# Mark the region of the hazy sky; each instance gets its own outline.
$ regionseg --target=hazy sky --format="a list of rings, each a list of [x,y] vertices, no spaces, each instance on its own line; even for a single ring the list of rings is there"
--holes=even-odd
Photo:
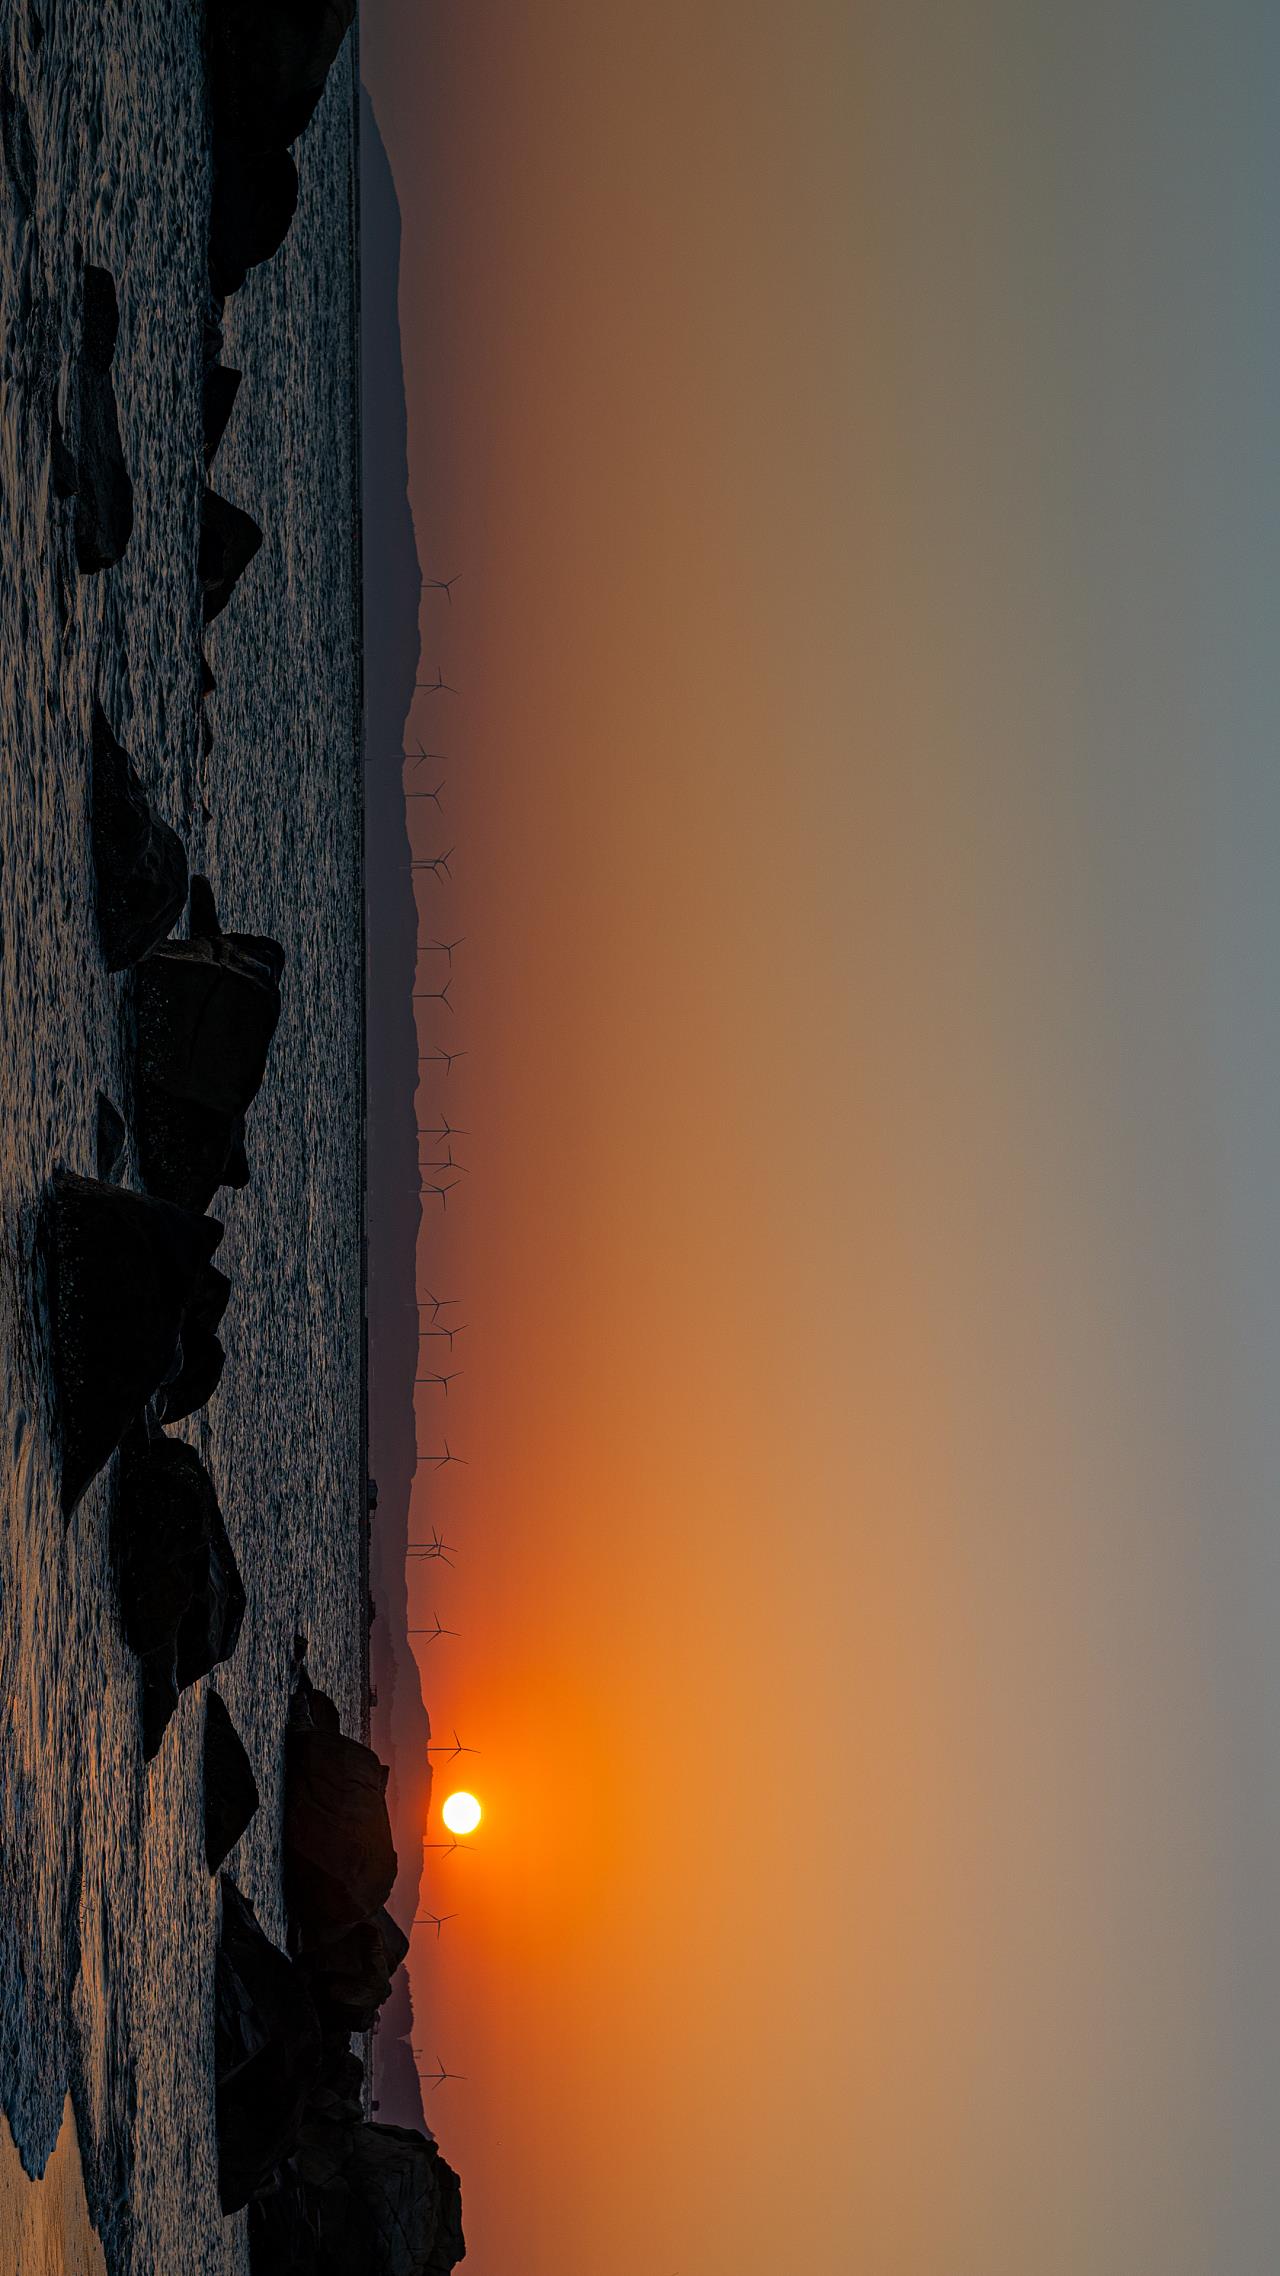
[[[468,2079],[428,2098],[444,2149],[460,2168],[474,2276],[1260,2276],[1280,2264],[1280,1653],[1280,1198],[1280,790],[1276,613],[1280,543],[1280,15],[1268,6],[656,0],[643,10],[585,0],[363,0],[363,65],[405,213],[401,290],[414,514],[427,573],[464,572],[451,608],[427,596],[423,652],[462,692],[420,701],[410,732],[455,754],[443,821],[457,880],[423,915],[468,935],[446,1029],[472,1055],[426,1095],[466,1128],[470,1175],[422,1264],[467,1297],[445,1427],[471,1464],[437,1474],[422,1512],[459,1544],[458,1568],[417,1600],[465,1633],[424,1653],[432,1718],[484,1746],[469,1773],[490,1812],[476,1851],[438,1865],[430,1899],[461,1917],[413,1948],[422,2043]],[[442,1395],[426,1389],[419,1430],[438,1444]]]

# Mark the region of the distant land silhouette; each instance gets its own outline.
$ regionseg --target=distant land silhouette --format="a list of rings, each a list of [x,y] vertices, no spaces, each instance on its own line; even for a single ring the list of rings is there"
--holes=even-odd
[[[406,1932],[421,1908],[422,1836],[430,1793],[429,1722],[409,1638],[405,1553],[417,1456],[413,1382],[417,1369],[416,1253],[421,1216],[415,1103],[418,1043],[413,1007],[418,929],[400,759],[420,656],[420,569],[408,496],[407,425],[398,306],[401,218],[390,166],[367,93],[361,89],[361,282],[366,836],[369,1465],[379,1492],[372,1528],[370,1570],[377,1615],[371,1634],[372,1744],[391,1767],[388,1798],[400,1869],[389,1909]],[[379,2121],[409,2126],[427,2126],[412,2048],[412,2011],[406,1974],[400,1970],[374,2046]]]

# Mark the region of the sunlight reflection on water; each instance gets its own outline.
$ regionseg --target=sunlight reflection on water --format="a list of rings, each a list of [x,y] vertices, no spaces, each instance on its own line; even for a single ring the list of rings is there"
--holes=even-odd
[[[87,2205],[72,2106],[68,2096],[56,2145],[39,2182],[27,2178],[7,2123],[0,2116],[0,2276],[105,2276],[106,2264],[101,2244],[93,2229]]]

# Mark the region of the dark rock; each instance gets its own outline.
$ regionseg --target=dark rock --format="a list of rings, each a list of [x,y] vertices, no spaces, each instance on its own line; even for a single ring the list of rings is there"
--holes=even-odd
[[[147,801],[139,777],[114,736],[100,704],[94,703],[91,791],[92,805],[91,838],[95,872],[99,934],[108,969],[117,970],[139,959],[169,933],[187,901],[189,879],[186,852],[175,831],[155,816]]]
[[[63,1171],[52,1178],[42,1228],[52,1302],[54,1366],[61,1400],[63,1510],[68,1514],[166,1376],[177,1351],[184,1309],[223,1232],[219,1223],[165,1203]]]
[[[322,2026],[323,2050],[320,2083],[353,2120],[359,2120],[363,2113],[364,2064],[351,2049],[349,2035],[341,2031],[325,2030]]]
[[[249,2204],[247,2222],[250,2276],[316,2276],[318,2244],[306,2189],[292,2165],[285,2165]]]
[[[331,1697],[312,1683],[305,1667],[300,1667],[295,1680],[295,1687],[290,1706],[288,1728],[292,1730],[318,1729],[336,1735],[341,1734],[341,1723],[337,1708]],[[295,1659],[305,1659],[307,1647],[305,1638],[295,1636]]]
[[[188,1100],[234,1117],[243,1115],[262,1084],[269,1047],[280,1013],[279,975],[283,957],[275,943],[264,943],[249,935],[229,933],[163,942],[138,967],[139,1072],[143,1082],[171,1097]]]
[[[203,594],[204,622],[209,623],[225,606],[237,581],[262,544],[263,532],[253,518],[206,486],[203,498],[198,567]]]
[[[205,371],[202,390],[203,443],[205,469],[207,473],[225,432],[243,376],[238,369],[215,362]]]
[[[206,20],[211,91],[215,119],[230,130],[265,147],[289,145],[300,135],[316,108],[328,74],[356,12],[356,0],[209,0]]]
[[[127,547],[133,524],[133,489],[123,456],[111,369],[118,327],[118,311],[114,281],[108,271],[90,265],[85,268],[81,349],[78,365],[78,420],[76,536],[77,561],[82,572],[94,572],[118,563]]]
[[[136,1132],[141,1179],[149,1190],[193,1210],[207,1209],[216,1191],[226,1183],[226,1172],[232,1144],[234,1119],[193,1102],[157,1094],[138,1098]]]
[[[339,2170],[322,2180],[318,2171],[306,2194],[318,2243],[316,2276],[446,2276],[465,2255],[459,2177],[441,2156],[435,2143],[410,2129],[366,2123],[350,2129],[351,2147]],[[313,2155],[308,2161],[314,2172],[319,2162]]]
[[[203,1766],[204,1776],[204,1829],[205,1851],[210,1873],[215,1873],[244,1832],[259,1806],[260,1797],[249,1758],[221,1696],[212,1688],[207,1692]]]
[[[245,1182],[244,1115],[262,1081],[270,1042],[279,1017],[283,952],[273,940],[219,930],[207,880],[193,882],[189,941],[167,941],[137,966],[136,1128],[141,1175],[149,1190],[192,1207],[205,1206],[222,1182]]]
[[[183,1317],[178,1370],[164,1381],[155,1404],[160,1421],[169,1423],[182,1419],[206,1404],[220,1381],[226,1356],[216,1331],[229,1298],[230,1284],[225,1275],[210,1265],[204,1272]]]
[[[156,1753],[181,1691],[230,1655],[237,1641],[245,1607],[243,1587],[209,1474],[193,1448],[180,1439],[138,1432],[127,1443],[122,1456],[116,1517],[117,1564],[125,1639],[140,1661],[143,1689],[143,1754],[148,1760]]]
[[[190,1335],[184,1324],[181,1351],[181,1364],[177,1373],[166,1381],[157,1395],[158,1420],[168,1424],[185,1419],[205,1406],[217,1388],[225,1365],[225,1351],[219,1338],[211,1333]]]
[[[224,323],[225,300],[210,291],[202,324],[202,368],[207,369],[220,359],[225,339]]]
[[[298,171],[286,148],[261,147],[237,137],[215,133],[208,260],[211,287],[222,296],[232,295],[243,286],[249,269],[272,257],[282,244],[294,217],[298,196]]]
[[[340,1937],[301,1959],[323,2025],[351,2033],[372,2030],[379,2010],[390,1997],[392,1977],[408,1952],[408,1940],[384,1908],[371,1920],[360,1922]]]
[[[215,897],[208,877],[199,872],[192,876],[188,912],[188,931],[191,940],[203,939],[215,944],[225,941],[233,943],[242,956],[262,965],[278,984],[283,972],[285,957],[280,944],[269,937],[223,930],[218,914]]]
[[[216,688],[216,681],[206,655],[201,653],[200,699],[202,703]]]
[[[117,1183],[123,1173],[127,1135],[127,1128],[123,1117],[106,1094],[100,1091],[97,1095],[95,1117],[95,1162],[97,1177],[107,1183]]]
[[[239,2210],[296,2149],[305,2106],[318,2081],[321,2057],[320,2031],[308,1990],[295,1964],[265,1937],[250,1906],[226,1874],[221,1877],[222,1925],[215,1972],[215,2083],[220,2197],[224,2213]]]
[[[391,1893],[397,1867],[385,1796],[388,1771],[372,1750],[334,1730],[304,1725],[293,1716],[286,1740],[286,1766],[282,1842],[283,1879],[292,1932],[299,1949],[311,1954],[377,1914]]]

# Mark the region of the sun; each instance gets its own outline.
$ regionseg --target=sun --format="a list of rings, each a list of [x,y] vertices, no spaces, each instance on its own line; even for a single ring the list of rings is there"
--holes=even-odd
[[[452,1794],[445,1801],[442,1811],[443,1822],[449,1831],[456,1835],[465,1835],[475,1830],[483,1816],[480,1802],[470,1793],[460,1791]]]

